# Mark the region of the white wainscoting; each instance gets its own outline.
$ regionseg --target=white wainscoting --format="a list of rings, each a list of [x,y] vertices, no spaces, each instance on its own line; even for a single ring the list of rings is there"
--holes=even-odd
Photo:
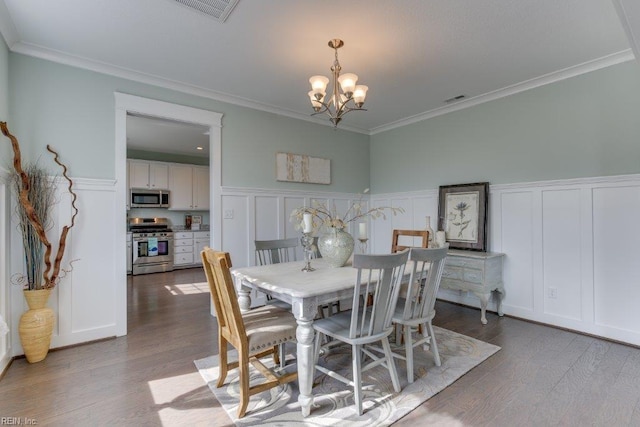
[[[336,211],[343,213],[355,202],[360,200],[364,210],[369,205],[362,194],[296,191],[279,191],[259,189],[222,187],[222,250],[230,253],[234,267],[240,267],[256,265],[255,248],[254,240],[265,240],[301,237],[301,232],[295,228],[296,224],[290,221],[290,214],[294,209],[304,206],[310,206],[314,203],[323,203],[331,209],[335,206]],[[264,296],[253,293],[252,298],[252,305],[259,305],[264,302]],[[348,227],[353,236],[357,230],[357,224],[351,222]],[[302,248],[298,248],[297,260],[303,260]]]
[[[637,307],[640,296],[640,269],[636,267],[639,254],[640,229],[634,225],[640,208],[640,175],[490,186],[489,250],[506,253],[504,272],[506,295],[503,306],[506,314],[640,345],[640,311]],[[117,223],[115,182],[83,179],[75,181],[80,211],[77,225],[71,230],[64,265],[74,258],[73,270],[61,280],[50,301],[57,314],[52,347],[64,346],[117,335],[117,288],[125,281],[123,260],[116,259],[116,254],[123,252],[117,237],[125,225]],[[289,219],[290,212],[297,207],[311,204],[313,200],[322,201],[342,212],[352,203],[362,198],[361,194],[299,191],[281,191],[227,187],[222,189],[219,211],[232,217],[222,220],[221,235],[222,249],[230,252],[235,266],[255,265],[254,240],[301,236]],[[431,227],[437,228],[438,189],[428,189],[418,192],[373,195],[368,202],[372,206],[404,207],[405,213],[369,221],[370,238],[368,249],[370,253],[385,253],[390,250],[392,228],[424,228],[426,215],[431,217]],[[12,331],[8,341],[0,341],[0,361],[3,350],[12,356],[23,354],[17,332],[19,317],[26,307],[20,288],[5,282],[14,274],[24,272],[20,238],[13,223],[1,245],[11,248],[9,273],[0,278],[9,296],[8,319]],[[54,212],[56,235],[71,215],[68,196],[63,196]],[[442,289],[440,298],[475,306],[479,305],[476,297]],[[0,209],[6,196],[7,191],[0,186]],[[350,224],[349,231],[355,235],[358,225]],[[556,298],[551,298],[549,288],[555,289]]]
[[[10,192],[6,184],[7,172],[4,168],[0,167],[0,314],[11,330],[12,326],[10,313],[11,313],[9,302],[10,298],[10,288],[9,284],[10,276],[8,267],[10,249],[8,237],[10,224],[8,219],[10,214],[9,208],[10,204]],[[12,355],[11,338],[10,334],[4,334],[0,333],[0,372],[1,374],[11,361]]]
[[[294,209],[304,206],[310,206],[314,203],[323,203],[340,213],[344,213],[351,204],[361,199],[364,210],[368,205],[363,194],[299,191],[278,191],[261,189],[222,187],[222,210],[223,214],[222,235],[222,248],[231,254],[233,265],[239,267],[256,265],[254,240],[260,240],[281,239],[295,237],[301,237],[301,231],[294,228],[296,224],[290,221],[290,214]],[[351,222],[348,227],[351,233],[357,232],[357,224]],[[301,248],[297,255],[299,260],[303,260]]]
[[[74,190],[78,196],[77,204],[79,211],[75,226],[71,229],[67,238],[67,246],[61,267],[67,269],[73,259],[71,271],[62,278],[52,293],[49,303],[56,313],[56,318],[51,347],[61,347],[116,335],[116,289],[126,280],[126,276],[116,277],[119,270],[116,266],[123,263],[115,258],[117,244],[123,246],[123,242],[116,241],[116,219],[122,217],[115,212],[115,182],[110,180],[74,179]],[[52,212],[53,224],[49,235],[56,249],[62,227],[68,224],[72,213],[70,196],[66,191],[66,182],[58,181],[58,201]],[[17,330],[20,315],[27,309],[20,286],[10,285],[12,356],[23,354]],[[14,218],[12,218],[11,247],[16,249],[11,252],[11,276],[24,273],[21,242]]]
[[[506,292],[503,307],[506,314],[575,330],[633,344],[640,345],[640,269],[637,264],[640,257],[640,227],[636,226],[640,203],[640,175],[620,176],[490,186],[488,243],[490,251],[505,253],[504,278]],[[373,206],[387,205],[402,206],[405,210],[405,216],[373,221],[372,250],[380,253],[390,248],[390,233],[393,228],[425,228],[424,217],[430,214],[433,228],[437,210],[437,189],[420,192],[374,195],[370,201]],[[440,290],[439,298],[479,307],[476,296],[448,290]],[[489,307],[495,311],[495,300]]]
[[[640,228],[634,225],[640,208],[640,175],[629,175],[490,186],[488,237],[488,251],[505,252],[504,275],[506,294],[503,304],[504,312],[509,315],[575,330],[633,344],[640,345],[640,268],[636,267],[640,254]],[[289,221],[290,210],[316,200],[324,201],[341,212],[362,195],[352,194],[229,188],[223,188],[222,211],[233,210],[233,219],[223,219],[222,235],[223,249],[230,252],[235,266],[255,265],[253,240],[292,237],[301,235]],[[438,189],[430,189],[422,191],[372,195],[368,201],[372,207],[390,206],[403,208],[405,213],[369,221],[370,238],[367,250],[371,253],[385,253],[390,250],[392,229],[396,228],[421,229],[426,227],[426,216],[430,216],[432,228],[437,229]],[[478,307],[480,301],[473,295],[451,290],[441,290],[438,298]],[[352,223],[349,230],[354,236],[358,226]],[[491,300],[489,309],[495,311],[495,301]]]

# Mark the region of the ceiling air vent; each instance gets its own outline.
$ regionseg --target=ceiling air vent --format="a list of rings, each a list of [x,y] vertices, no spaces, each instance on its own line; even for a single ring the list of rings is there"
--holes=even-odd
[[[459,95],[452,98],[450,98],[444,101],[446,103],[451,103],[456,102],[462,100],[466,98],[466,95]]]
[[[220,22],[224,22],[238,2],[240,0],[173,0],[178,3],[188,7],[215,19]]]

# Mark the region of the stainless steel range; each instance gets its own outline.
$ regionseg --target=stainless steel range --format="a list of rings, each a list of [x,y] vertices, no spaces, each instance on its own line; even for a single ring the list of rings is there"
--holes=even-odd
[[[133,244],[132,275],[173,271],[173,233],[166,218],[131,218],[129,221],[129,229],[132,233],[132,240]]]

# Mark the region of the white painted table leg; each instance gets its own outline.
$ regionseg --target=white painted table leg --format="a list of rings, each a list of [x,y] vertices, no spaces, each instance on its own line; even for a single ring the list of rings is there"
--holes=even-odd
[[[294,301],[292,306],[294,315],[298,324],[296,332],[297,346],[297,361],[299,392],[298,402],[300,403],[303,417],[309,416],[313,401],[312,389],[313,385],[313,377],[315,369],[314,350],[314,336],[313,321],[314,317],[317,312],[317,304],[307,301],[303,304],[302,302]]]
[[[250,290],[250,289],[244,287],[240,287],[238,291],[238,302],[240,309],[242,312],[250,310],[251,303]]]

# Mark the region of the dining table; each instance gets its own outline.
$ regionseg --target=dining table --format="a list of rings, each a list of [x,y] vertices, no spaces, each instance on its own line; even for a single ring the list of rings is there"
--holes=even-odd
[[[312,260],[314,271],[301,271],[306,264],[304,261],[235,268],[231,270],[235,280],[239,305],[242,311],[249,310],[251,305],[251,290],[256,289],[291,305],[293,314],[297,322],[296,336],[297,346],[297,366],[299,390],[298,402],[300,403],[303,417],[309,416],[313,401],[312,387],[315,367],[314,352],[314,332],[313,323],[319,307],[332,302],[344,299],[352,299],[358,270],[353,268],[349,260],[344,267],[331,267],[323,258]]]

